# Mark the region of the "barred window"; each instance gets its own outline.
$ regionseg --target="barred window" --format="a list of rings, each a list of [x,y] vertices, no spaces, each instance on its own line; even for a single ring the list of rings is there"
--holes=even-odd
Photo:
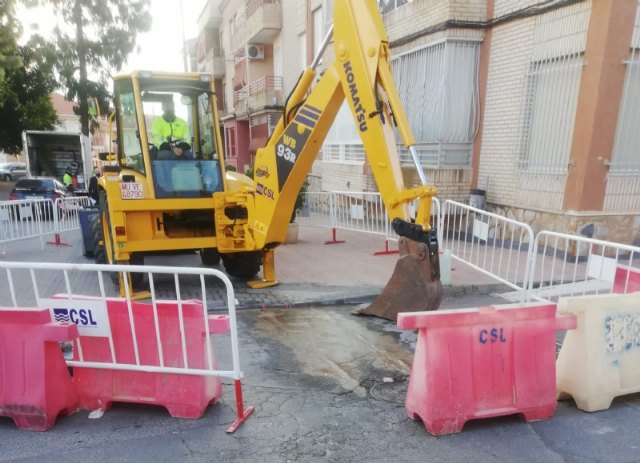
[[[522,141],[518,160],[521,170],[543,173],[563,173],[567,171],[571,151],[581,74],[583,62],[580,54],[531,63],[527,76],[527,84],[522,123]]]
[[[405,111],[415,137],[422,164],[432,168],[457,168],[470,166],[473,141],[476,135],[478,120],[478,81],[479,43],[475,41],[449,39],[397,56],[392,62],[392,73]],[[347,146],[361,143],[359,135],[346,101],[339,112],[326,140],[326,144]],[[410,154],[403,149],[399,149],[402,163],[412,163]],[[359,159],[359,154],[349,157],[353,160]]]
[[[607,179],[607,187],[605,197],[604,210],[627,211],[637,211],[640,207],[640,183],[637,179],[640,172],[640,133],[638,129],[640,121],[640,0],[637,5],[634,31],[631,42],[629,59],[625,62],[626,68],[626,74],[618,117],[614,144]]]
[[[610,173],[635,172],[640,172],[640,130],[637,130],[640,126],[640,50],[634,49],[631,58],[627,63],[626,75],[618,121],[614,146],[610,168]]]
[[[430,167],[470,167],[472,146],[477,131],[478,117],[478,85],[479,43],[474,41],[448,39],[402,55],[393,60],[392,65],[393,74],[401,100],[418,144],[428,156],[421,157],[423,164]],[[410,162],[410,155],[401,153],[402,162]]]

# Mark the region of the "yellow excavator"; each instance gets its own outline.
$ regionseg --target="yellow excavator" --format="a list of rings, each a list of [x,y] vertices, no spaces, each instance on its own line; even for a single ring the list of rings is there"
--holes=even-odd
[[[397,312],[436,309],[441,301],[442,287],[440,282],[436,233],[429,225],[432,198],[436,193],[435,187],[428,185],[414,146],[415,142],[391,75],[389,45],[376,0],[334,0],[334,24],[310,67],[303,72],[286,102],[282,116],[265,146],[257,151],[254,167],[255,179],[225,169],[217,101],[210,75],[193,73],[165,73],[141,71],[115,77],[114,87],[117,133],[117,164],[104,167],[104,175],[100,179],[100,212],[91,223],[94,243],[94,256],[97,262],[142,264],[146,253],[182,250],[199,250],[204,265],[216,265],[221,261],[230,276],[246,279],[253,289],[277,284],[273,250],[284,241],[295,201],[339,109],[346,98],[364,146],[365,153],[395,231],[399,236],[400,256],[391,279],[379,297],[360,313],[395,320]],[[396,146],[396,131],[413,157],[422,185],[412,188],[405,187]],[[153,124],[169,106],[181,124],[171,124],[169,135],[158,141]],[[325,49],[333,41],[335,59],[318,77],[316,68]],[[132,273],[129,279],[136,285],[143,275]],[[410,204],[416,202],[416,217],[410,215]],[[261,278],[252,280],[262,269]]]

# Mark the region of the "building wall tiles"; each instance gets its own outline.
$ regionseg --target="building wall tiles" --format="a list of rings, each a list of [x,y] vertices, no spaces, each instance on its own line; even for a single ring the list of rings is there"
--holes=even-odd
[[[531,54],[533,35],[535,31],[535,19],[529,18],[504,25],[493,29],[486,99],[478,185],[488,190],[488,201],[512,204],[515,196],[516,182],[516,163],[521,141],[522,107],[525,90],[525,78]]]

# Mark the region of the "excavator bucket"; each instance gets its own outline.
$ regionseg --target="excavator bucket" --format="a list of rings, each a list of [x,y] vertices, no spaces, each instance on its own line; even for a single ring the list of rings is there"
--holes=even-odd
[[[380,295],[367,307],[356,310],[355,314],[379,317],[396,322],[397,313],[433,310],[438,308],[442,300],[443,290],[439,275],[439,266],[438,251],[429,253],[429,247],[425,243],[414,241],[405,237],[401,237],[398,242],[400,255],[391,278]]]

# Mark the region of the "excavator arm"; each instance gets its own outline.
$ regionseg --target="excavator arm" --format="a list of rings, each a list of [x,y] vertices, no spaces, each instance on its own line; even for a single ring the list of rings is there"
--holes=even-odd
[[[256,247],[267,251],[283,242],[297,196],[345,97],[349,105],[377,185],[396,233],[400,235],[401,256],[391,281],[401,294],[387,287],[378,300],[383,299],[376,310],[376,302],[363,313],[393,319],[399,311],[434,309],[439,305],[442,292],[437,264],[437,242],[429,224],[431,201],[436,192],[434,187],[426,185],[426,179],[414,147],[415,141],[390,72],[389,41],[375,0],[334,0],[334,25],[310,68],[305,70],[287,101],[283,115],[265,147],[257,151],[254,169],[256,187],[254,220],[251,225]],[[409,189],[405,188],[394,132],[396,126],[403,143],[413,155],[422,185]],[[324,50],[331,39],[331,33],[333,37],[335,59],[318,79],[315,69]],[[274,280],[273,255],[265,259],[263,275]],[[418,199],[417,217],[412,218],[409,213],[409,204]],[[408,305],[406,300],[425,297],[430,300]],[[410,287],[419,287],[420,291],[406,290]],[[423,274],[421,280],[417,286],[415,279]],[[399,298],[405,301],[399,304],[392,301]],[[402,259],[416,262],[401,264]],[[403,275],[395,275],[401,266]]]

